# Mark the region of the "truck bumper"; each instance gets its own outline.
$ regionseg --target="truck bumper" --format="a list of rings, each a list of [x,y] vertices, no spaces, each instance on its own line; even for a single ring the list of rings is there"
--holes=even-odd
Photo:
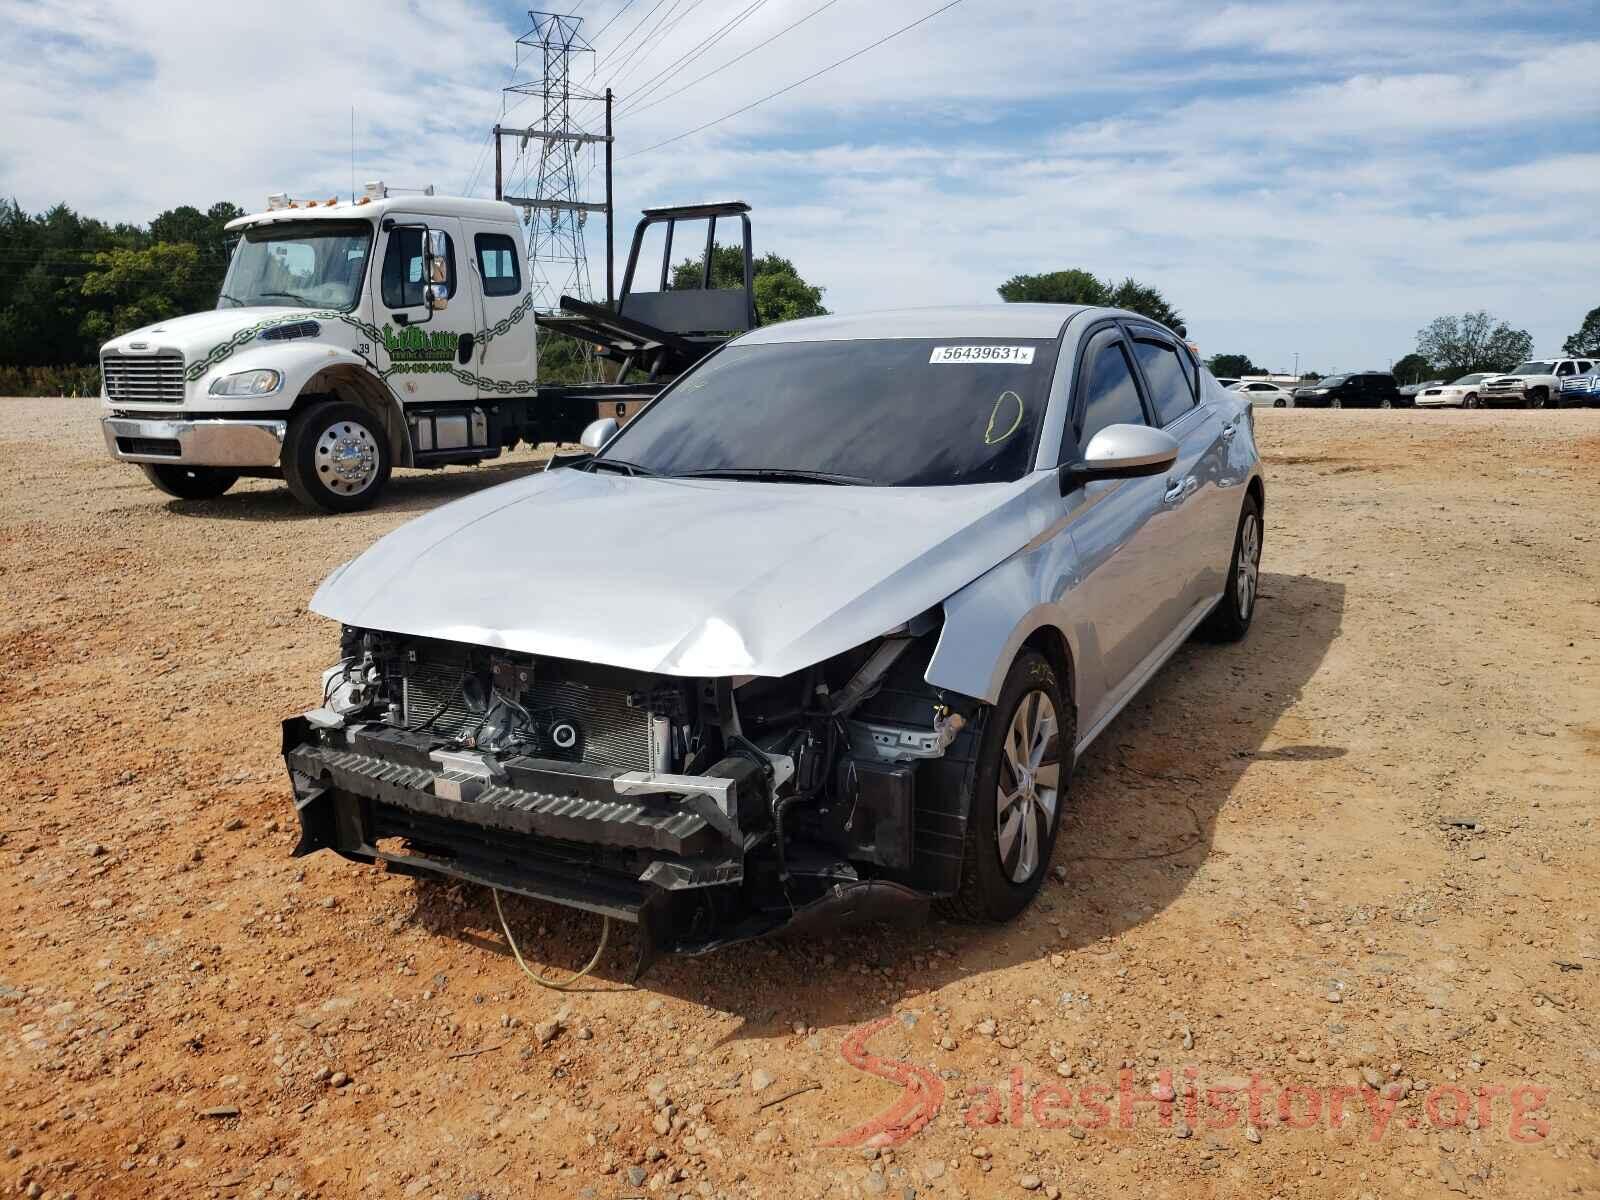
[[[112,415],[101,418],[107,449],[115,460],[137,463],[181,463],[199,466],[250,468],[279,466],[288,420],[137,418]]]

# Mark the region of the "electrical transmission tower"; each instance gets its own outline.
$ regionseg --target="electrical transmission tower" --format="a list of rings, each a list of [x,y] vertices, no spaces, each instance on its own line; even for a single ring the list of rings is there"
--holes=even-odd
[[[517,40],[516,67],[537,62],[542,70],[539,81],[516,82],[503,90],[515,98],[504,111],[508,114],[531,100],[540,103],[538,120],[523,127],[495,126],[496,197],[522,207],[529,232],[528,262],[535,307],[541,311],[556,311],[562,294],[586,301],[594,300],[584,238],[589,213],[605,214],[607,229],[607,300],[611,300],[611,93],[591,93],[572,82],[575,57],[595,52],[579,33],[582,18],[531,10],[532,29]],[[584,185],[592,172],[595,146],[604,146],[606,202],[594,203],[584,199]],[[502,146],[507,137],[518,145],[508,180],[503,169]],[[593,123],[603,116],[604,132],[592,132]]]

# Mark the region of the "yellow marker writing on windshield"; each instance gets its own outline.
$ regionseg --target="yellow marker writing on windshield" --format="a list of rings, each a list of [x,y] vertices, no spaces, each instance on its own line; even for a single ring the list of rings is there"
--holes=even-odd
[[[1015,391],[1007,390],[998,397],[992,410],[984,436],[985,445],[993,445],[1002,441],[1016,431],[1022,421],[1024,410],[1022,398]],[[1015,410],[1008,425],[997,431],[997,427],[1006,419],[1002,412],[1009,401]]]

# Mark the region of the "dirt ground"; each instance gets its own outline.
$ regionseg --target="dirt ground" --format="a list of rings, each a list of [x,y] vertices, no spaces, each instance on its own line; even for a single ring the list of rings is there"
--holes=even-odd
[[[325,572],[418,512],[531,469],[527,453],[485,470],[399,474],[382,508],[350,517],[308,516],[277,483],[247,482],[217,502],[172,501],[105,456],[91,401],[0,401],[0,914],[0,1191],[38,1197],[705,1197],[920,1196],[1536,1197],[1600,1194],[1600,870],[1594,854],[1600,810],[1600,412],[1258,412],[1269,491],[1261,607],[1243,645],[1189,645],[1085,756],[1042,902],[1003,929],[929,924],[763,943],[659,965],[631,988],[631,932],[615,937],[588,989],[565,995],[533,986],[509,955],[486,892],[421,885],[325,854],[292,861],[296,824],[278,751],[278,721],[313,704],[337,631],[303,606]],[[588,958],[599,930],[589,918],[520,902],[508,914],[531,963],[559,975]]]

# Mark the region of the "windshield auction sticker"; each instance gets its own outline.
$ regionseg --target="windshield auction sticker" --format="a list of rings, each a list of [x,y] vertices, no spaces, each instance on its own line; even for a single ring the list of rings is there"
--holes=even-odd
[[[1030,365],[1034,362],[1034,347],[1013,345],[960,345],[960,346],[934,346],[929,359],[929,364],[972,364],[995,363]]]

